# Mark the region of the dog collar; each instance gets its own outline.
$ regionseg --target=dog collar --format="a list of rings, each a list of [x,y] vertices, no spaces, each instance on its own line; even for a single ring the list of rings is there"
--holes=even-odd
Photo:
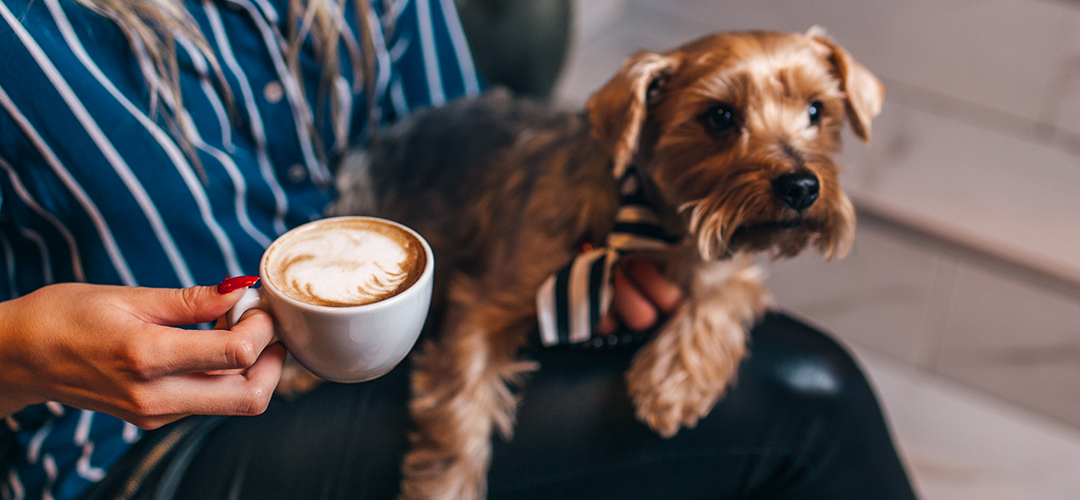
[[[665,249],[679,242],[683,238],[667,231],[662,224],[660,216],[647,197],[642,177],[634,166],[629,166],[619,181],[620,201],[613,229],[607,237],[605,246],[580,253],[566,266],[546,279],[538,293],[536,301],[541,342],[545,346],[588,342],[595,337],[595,329],[610,307],[612,296],[613,268],[625,254],[637,251]]]

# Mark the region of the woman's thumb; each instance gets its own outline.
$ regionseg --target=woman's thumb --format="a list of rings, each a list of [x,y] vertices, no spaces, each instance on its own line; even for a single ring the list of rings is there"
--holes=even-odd
[[[258,277],[243,276],[228,278],[214,286],[199,286],[180,289],[146,289],[144,300],[150,301],[143,310],[154,316],[155,323],[168,326],[184,326],[212,321],[222,316],[240,300],[246,290],[258,281]]]

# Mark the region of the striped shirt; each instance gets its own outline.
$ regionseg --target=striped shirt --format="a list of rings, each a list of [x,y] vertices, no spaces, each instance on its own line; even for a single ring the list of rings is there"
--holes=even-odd
[[[302,83],[286,67],[284,50],[289,0],[184,0],[215,53],[234,101],[231,112],[215,87],[219,83],[207,60],[183,38],[178,45],[181,93],[189,140],[200,161],[193,162],[162,113],[152,113],[147,82],[138,66],[142,61],[117,25],[68,0],[0,0],[0,300],[11,299],[52,283],[73,282],[168,287],[216,284],[227,275],[255,275],[264,246],[289,228],[321,216],[333,196],[330,169],[316,145],[331,153],[362,137],[368,116],[365,93],[346,92],[334,102],[318,89],[321,72],[311,50],[301,51]],[[140,430],[114,417],[51,403],[29,407],[0,422],[0,451],[13,450],[0,463],[15,462],[0,472],[0,499],[77,498],[104,474],[140,436]],[[376,59],[375,101],[384,120],[405,115],[412,109],[479,92],[480,85],[452,0],[373,0],[372,21]],[[362,88],[342,47],[338,88]],[[360,33],[349,1],[345,31]],[[325,110],[332,106],[344,110],[336,124]]]

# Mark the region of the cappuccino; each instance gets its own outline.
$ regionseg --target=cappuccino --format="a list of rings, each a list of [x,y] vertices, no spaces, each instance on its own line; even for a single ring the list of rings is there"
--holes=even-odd
[[[377,220],[353,218],[332,218],[302,226],[282,236],[268,249],[264,261],[266,279],[283,294],[293,299],[313,305],[336,307],[348,307],[374,303],[394,296],[406,290],[418,280],[427,265],[425,251],[419,240],[408,231],[392,224]]]

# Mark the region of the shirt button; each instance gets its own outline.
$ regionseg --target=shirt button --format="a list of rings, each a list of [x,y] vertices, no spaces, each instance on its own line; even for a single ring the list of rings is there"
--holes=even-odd
[[[288,168],[288,176],[290,180],[296,183],[301,182],[306,179],[307,175],[307,171],[306,167],[300,164],[294,164]]]
[[[264,97],[269,103],[274,104],[280,101],[284,95],[283,87],[278,81],[273,81],[264,86]]]

